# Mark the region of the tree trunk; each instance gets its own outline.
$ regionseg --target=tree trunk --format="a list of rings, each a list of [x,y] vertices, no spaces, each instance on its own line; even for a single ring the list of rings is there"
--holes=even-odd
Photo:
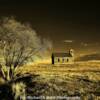
[[[2,74],[2,78],[6,80],[7,81],[9,81],[13,79],[14,77],[14,67],[12,65],[11,67],[3,66],[1,69]]]

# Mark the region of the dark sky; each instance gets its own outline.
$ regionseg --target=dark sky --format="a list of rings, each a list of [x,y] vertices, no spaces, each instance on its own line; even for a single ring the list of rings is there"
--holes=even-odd
[[[100,16],[99,12],[99,8],[97,8],[96,0],[92,1],[93,0],[44,0],[31,0],[33,1],[27,0],[28,1],[22,0],[1,0],[0,3],[0,16],[15,16],[18,21],[27,22],[29,22],[39,35],[43,37],[48,38],[53,42],[54,51],[64,51],[70,49],[68,48],[72,48],[75,49],[78,54],[78,52],[82,53],[93,52],[97,52],[100,50],[99,45],[100,47],[100,36],[99,31],[100,33],[99,25],[100,27],[100,21],[99,16]]]

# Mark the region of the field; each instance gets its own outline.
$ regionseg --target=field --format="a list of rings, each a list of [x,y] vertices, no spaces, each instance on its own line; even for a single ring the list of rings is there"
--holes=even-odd
[[[42,77],[47,78],[45,79],[49,78],[52,78],[56,76],[56,77],[65,78],[67,77],[65,76],[78,76],[82,77],[80,76],[88,77],[90,81],[91,80],[100,81],[100,76],[99,78],[100,72],[100,62],[79,62],[79,63],[64,65],[59,65],[43,64],[39,64],[24,66],[19,68],[17,72],[20,73],[20,72],[23,73],[27,73],[29,72],[31,74],[36,74],[41,76]]]
[[[36,98],[41,97],[43,97],[38,99],[39,100],[44,100],[43,96],[44,98],[45,96],[45,100],[48,100],[47,96],[48,98],[49,96],[49,100],[100,100],[100,62],[94,61],[91,62],[76,62],[73,64],[59,65],[55,65],[43,63],[39,64],[30,64],[23,66],[22,66],[17,69],[16,68],[16,73],[15,73],[17,77],[15,77],[13,81],[10,84],[8,83],[6,84],[4,81],[4,85],[1,77],[0,80],[0,91],[3,91],[1,92],[0,93],[0,98],[3,98],[0,100],[4,100],[4,97],[9,98],[9,95],[13,95],[12,94],[13,93],[9,90],[12,89],[13,84],[12,83],[19,83],[16,86],[16,92],[15,90],[13,91],[20,95],[21,95],[22,95],[22,91],[27,99],[25,100],[36,100]],[[22,90],[24,89],[27,91],[23,92]],[[19,86],[21,88],[18,88]],[[19,90],[20,92],[20,94],[19,94]],[[10,94],[8,93],[12,93]],[[33,98],[34,96],[35,98]],[[25,88],[22,88],[23,87]],[[68,98],[69,97],[71,98]],[[76,98],[77,97],[79,98]]]
[[[28,73],[35,76],[32,80],[32,82],[31,87],[30,85],[28,89],[27,87],[28,95],[45,96],[78,96],[82,98],[84,100],[95,100],[97,98],[98,98],[97,100],[99,100],[100,98],[100,62],[78,62],[73,64],[67,65],[59,65],[43,64],[39,64],[29,65],[22,67],[19,68],[17,72],[20,74],[23,74]]]

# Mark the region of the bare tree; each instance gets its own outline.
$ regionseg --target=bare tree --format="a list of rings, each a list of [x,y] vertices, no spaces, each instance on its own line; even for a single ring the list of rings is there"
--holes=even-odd
[[[3,64],[2,62],[1,67],[2,75],[5,80],[9,80],[13,79],[14,75],[14,72],[18,66],[20,66],[28,62],[31,58],[32,57],[38,53],[39,52],[46,47],[47,49],[49,45],[46,46],[46,42],[44,46],[40,39],[37,35],[35,31],[29,26],[31,25],[26,25],[21,23],[17,21],[13,18],[5,18],[1,21],[0,22],[0,48],[1,56],[3,59]]]

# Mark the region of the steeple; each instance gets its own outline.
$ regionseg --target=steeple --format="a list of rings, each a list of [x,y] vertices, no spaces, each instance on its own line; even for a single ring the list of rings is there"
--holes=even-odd
[[[75,50],[71,49],[70,48],[69,52],[74,58],[74,51]]]

